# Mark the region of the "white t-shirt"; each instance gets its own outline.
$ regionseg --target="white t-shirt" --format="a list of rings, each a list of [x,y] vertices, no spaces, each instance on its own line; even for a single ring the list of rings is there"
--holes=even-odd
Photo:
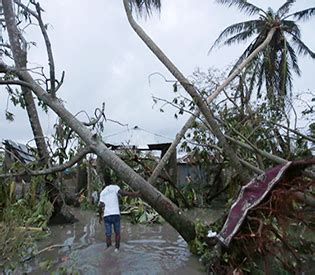
[[[118,193],[120,189],[121,188],[117,185],[111,185],[107,186],[101,191],[100,196],[100,202],[103,202],[105,205],[104,214],[104,218],[105,216],[114,215],[120,215],[119,204],[118,197]]]

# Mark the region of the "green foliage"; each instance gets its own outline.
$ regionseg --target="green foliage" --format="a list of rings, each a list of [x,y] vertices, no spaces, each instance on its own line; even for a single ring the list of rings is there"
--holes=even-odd
[[[50,269],[52,264],[52,261],[50,260],[46,260],[39,262],[39,265],[38,265],[41,269],[46,271]]]
[[[209,228],[198,219],[195,222],[196,238],[188,244],[191,252],[196,255],[199,256],[199,260],[206,266],[208,266],[213,260],[213,259],[218,257],[218,251],[217,247],[211,247],[205,242],[205,238],[207,234],[207,232]]]
[[[194,185],[191,181],[181,187],[181,190],[183,194],[190,206],[192,206],[196,204],[197,199],[197,195],[198,191],[194,186]]]
[[[37,202],[37,203],[33,208],[31,201],[31,197],[23,199],[21,199],[5,208],[3,215],[4,222],[10,222],[14,221],[17,224],[23,226],[31,226],[45,228],[47,227],[47,223],[53,211],[53,207],[46,195],[41,196],[41,200]]]
[[[97,211],[98,207],[97,205],[93,204],[91,204],[88,200],[88,198],[84,196],[82,200],[80,202],[80,209],[86,211]]]
[[[131,199],[126,197],[122,199],[121,212],[130,215],[131,221],[133,223],[148,224],[157,223],[161,223],[164,221],[162,217],[150,206],[139,198],[135,198]]]
[[[251,78],[247,75],[241,75],[238,82],[236,81],[231,84],[226,92],[227,99],[223,99],[218,103],[212,102],[211,107],[225,134],[233,138],[238,141],[262,150],[270,154],[279,156],[285,159],[300,158],[304,158],[310,156],[309,143],[304,137],[293,131],[296,129],[292,127],[292,119],[289,114],[294,113],[297,121],[302,122],[311,121],[308,133],[301,133],[312,135],[312,121],[313,113],[310,102],[313,102],[314,95],[310,92],[305,92],[297,95],[293,98],[287,99],[286,104],[291,107],[281,111],[281,108],[273,108],[267,99],[260,99],[252,97],[250,93]],[[186,139],[182,144],[182,149],[187,152],[195,152],[201,155],[200,160],[202,161],[214,156],[218,156],[218,148],[222,148],[217,140],[203,123],[201,116],[201,122],[196,121],[195,125],[186,133]],[[257,162],[257,158],[254,152],[240,146],[234,146],[239,157],[251,163]],[[195,85],[202,88],[204,84],[202,79],[206,79],[209,76],[200,72],[195,72],[200,75]],[[274,163],[265,158],[261,158],[260,167],[268,167]],[[299,112],[293,108],[298,105],[302,108],[306,108],[309,112]],[[292,131],[286,129],[293,128]],[[204,152],[202,156],[200,152]]]
[[[147,224],[158,223],[162,223],[163,219],[161,217],[153,208],[149,208],[145,205],[141,205],[141,204],[136,207],[132,209],[131,220],[134,223]]]
[[[0,260],[8,270],[14,270],[18,262],[27,260],[37,253],[37,249],[36,240],[46,237],[49,233],[43,229],[47,229],[47,223],[53,211],[53,207],[46,195],[43,195],[39,201],[34,206],[31,202],[31,196],[21,199],[14,203],[7,205],[2,214],[0,225],[0,245],[1,247]]]
[[[36,251],[36,246],[34,242],[34,237],[33,239],[34,234],[25,230],[20,230],[14,222],[10,223],[5,223],[7,224],[0,223],[0,242],[1,248],[0,257],[0,261],[6,269],[14,270],[18,262],[23,260],[27,258],[31,254]]]
[[[14,106],[19,106],[24,109],[25,109],[25,102],[22,94],[18,89],[14,89],[14,91],[10,86],[6,86],[8,87],[6,88],[10,97],[10,99]]]
[[[38,99],[38,106],[41,107],[42,110],[46,113],[48,113],[48,105],[43,102],[42,100]]]
[[[77,148],[74,146],[69,147],[71,146],[69,145],[77,142],[74,142],[77,140],[78,136],[66,125],[62,119],[59,119],[57,123],[54,126],[55,133],[53,135],[53,142],[56,147],[57,145],[57,147],[53,155],[53,157],[57,157],[59,159],[59,163],[61,164],[65,161],[70,159],[75,153]]]

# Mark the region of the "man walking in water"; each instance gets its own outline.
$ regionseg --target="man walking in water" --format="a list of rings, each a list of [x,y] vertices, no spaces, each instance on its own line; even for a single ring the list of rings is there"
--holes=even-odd
[[[115,252],[119,252],[120,244],[120,213],[118,195],[135,197],[139,196],[140,192],[130,192],[123,190],[121,190],[119,186],[115,184],[112,184],[111,180],[107,179],[105,183],[105,188],[101,191],[100,195],[99,208],[99,222],[105,221],[104,222],[106,239],[106,243],[107,247],[110,247],[112,243],[111,237],[112,235],[112,227],[114,227],[115,237]]]

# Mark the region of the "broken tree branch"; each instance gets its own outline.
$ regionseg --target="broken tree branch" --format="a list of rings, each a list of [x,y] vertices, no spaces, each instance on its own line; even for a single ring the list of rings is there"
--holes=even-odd
[[[29,88],[32,86],[28,84],[30,83],[28,83],[20,80],[4,80],[0,79],[0,85],[16,85],[23,86]]]
[[[38,20],[41,31],[44,38],[45,43],[48,56],[48,62],[50,70],[50,93],[54,96],[55,96],[56,90],[56,85],[55,87],[56,82],[55,77],[55,68],[53,54],[50,40],[47,32],[46,25],[44,25],[41,15],[41,8],[39,3],[37,3],[35,4],[37,13],[38,14],[37,19]],[[58,90],[60,86],[61,85],[59,85]]]
[[[71,167],[79,161],[87,154],[92,152],[90,147],[86,147],[81,150],[73,157],[67,162],[61,165],[51,167],[46,169],[36,170],[32,170],[28,169],[25,165],[23,165],[25,170],[20,172],[14,173],[12,173],[0,174],[0,178],[5,178],[15,176],[19,176],[23,175],[28,174],[32,176],[36,176],[45,175],[49,174],[63,171],[66,169]]]
[[[198,109],[186,122],[180,131],[176,136],[173,142],[156,167],[149,180],[152,184],[157,178],[160,173],[167,163],[170,157],[184,136],[188,129],[192,127],[192,126],[195,121],[195,117],[197,117],[200,115],[200,111]],[[272,38],[276,28],[271,29],[263,43],[252,52],[235,70],[207,99],[208,104],[212,102],[224,89],[249,63],[253,60],[253,58],[269,44]]]

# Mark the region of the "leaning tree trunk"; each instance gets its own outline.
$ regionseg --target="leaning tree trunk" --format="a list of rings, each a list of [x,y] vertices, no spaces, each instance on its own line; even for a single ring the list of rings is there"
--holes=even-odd
[[[207,98],[207,103],[210,104],[225,88],[244,68],[248,66],[255,56],[266,47],[270,42],[275,32],[275,28],[272,28],[268,34],[266,38],[263,43],[259,46],[245,59],[243,61],[216,90]],[[177,134],[174,140],[171,145],[158,164],[152,174],[149,180],[153,184],[167,163],[172,154],[189,128],[191,128],[194,123],[196,119],[200,114],[200,110],[196,110],[196,112],[192,115],[191,115],[182,128]]]
[[[40,159],[40,163],[44,165],[48,163],[49,159],[49,155],[45,141],[38,114],[36,107],[31,90],[27,89],[29,88],[22,87],[21,89],[27,112],[30,123],[37,149],[38,149],[38,154]],[[26,63],[25,62],[24,66],[20,66],[22,67],[26,67]]]
[[[11,48],[15,64],[18,69],[26,70],[27,66],[27,47],[26,42],[18,30],[11,0],[3,0],[3,7],[6,25],[8,31]],[[49,162],[49,154],[45,140],[32,92],[28,87],[23,87],[22,85],[21,89],[34,138],[40,160],[39,162],[42,167],[46,166]],[[51,202],[53,202],[54,208],[54,215],[58,214],[65,222],[74,220],[72,214],[64,208],[64,201],[63,197],[52,181],[45,178],[45,188]]]
[[[10,43],[13,56],[16,67],[22,69],[26,69],[27,59],[26,41],[19,36],[19,32],[16,25],[15,15],[12,8],[12,3],[8,3],[4,0],[3,7],[5,15],[5,20],[8,33],[14,33],[14,36],[10,35],[9,36]],[[47,163],[48,161],[49,155],[44,138],[36,107],[31,90],[26,87],[21,87],[22,94],[29,119],[34,138],[40,159],[41,163]]]
[[[134,30],[147,46],[154,54],[165,66],[184,88],[189,94],[198,107],[200,111],[204,116],[212,132],[217,138],[219,142],[223,149],[224,154],[230,159],[232,165],[237,172],[242,182],[247,182],[250,178],[249,174],[247,169],[243,167],[240,161],[235,152],[228,142],[225,138],[210,109],[204,100],[199,94],[192,84],[188,80],[169,59],[162,51],[154,42],[135,21],[132,16],[132,12],[130,6],[129,0],[123,0],[124,5],[128,20],[131,26]],[[167,161],[163,161],[163,165],[165,165]]]
[[[29,88],[35,93],[37,97],[50,107],[70,128],[78,134],[86,145],[96,154],[103,159],[107,166],[117,172],[120,178],[128,184],[135,190],[139,190],[143,199],[147,202],[168,222],[178,231],[187,242],[193,241],[196,235],[194,224],[181,210],[160,192],[134,171],[115,154],[107,148],[103,141],[97,138],[90,130],[65,108],[58,98],[46,92],[32,77],[27,70],[21,70],[9,67],[3,63],[0,63],[0,72],[14,71],[20,79],[24,82],[23,85]],[[11,47],[15,49],[20,49],[20,42],[19,44],[20,35],[16,27],[12,29],[10,28],[9,32]],[[3,3],[6,8],[5,13],[9,24],[15,24],[15,18],[12,7],[12,0],[3,0]]]
[[[50,95],[38,85],[27,71],[18,71],[17,73],[23,80],[43,102],[49,106],[72,130],[76,132],[90,149],[103,160],[107,166],[117,172],[118,176],[132,188],[135,190],[139,190],[143,199],[149,204],[168,222],[176,229],[187,242],[194,240],[195,236],[195,230],[193,222],[183,213],[183,211],[174,204],[166,197],[138,174],[109,149],[108,149],[103,141],[99,139],[82,123],[63,106],[58,98]],[[0,64],[0,69],[5,70],[9,70],[9,68],[3,64]]]

